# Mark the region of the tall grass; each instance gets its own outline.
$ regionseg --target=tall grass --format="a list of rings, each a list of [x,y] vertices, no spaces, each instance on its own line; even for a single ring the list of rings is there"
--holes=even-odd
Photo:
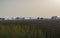
[[[32,22],[18,22],[14,23],[16,22],[12,22],[8,21],[10,22],[1,22],[0,25],[0,38],[60,38],[60,21],[44,21]]]
[[[13,26],[15,25],[11,26],[0,25],[0,38],[43,38],[43,34],[42,30],[35,29],[35,27],[31,27],[24,25],[26,26],[20,27],[22,26],[18,25]]]

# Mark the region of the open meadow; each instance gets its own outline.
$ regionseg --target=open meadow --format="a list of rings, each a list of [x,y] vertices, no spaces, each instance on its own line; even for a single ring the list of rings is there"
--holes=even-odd
[[[60,38],[60,20],[55,21],[49,20],[43,20],[45,21],[41,20],[43,21],[39,20],[41,21],[22,21],[24,22],[18,21],[1,21],[0,24],[0,38]]]

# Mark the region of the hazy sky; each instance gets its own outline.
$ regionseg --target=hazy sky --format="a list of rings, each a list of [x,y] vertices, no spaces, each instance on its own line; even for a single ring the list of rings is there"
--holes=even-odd
[[[60,0],[0,0],[0,17],[17,17],[19,16],[22,17],[20,16],[25,17],[47,17],[56,16],[60,16]]]

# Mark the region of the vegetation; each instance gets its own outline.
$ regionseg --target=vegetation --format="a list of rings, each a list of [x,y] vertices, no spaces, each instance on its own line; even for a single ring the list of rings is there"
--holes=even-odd
[[[22,21],[0,21],[0,38],[60,38],[60,20],[41,20],[31,21],[27,21],[23,20],[25,21],[20,22]]]

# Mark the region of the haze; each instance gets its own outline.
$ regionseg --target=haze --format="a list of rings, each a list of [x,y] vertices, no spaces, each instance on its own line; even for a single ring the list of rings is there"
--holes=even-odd
[[[0,17],[47,17],[56,16],[60,16],[60,0],[0,0]]]

